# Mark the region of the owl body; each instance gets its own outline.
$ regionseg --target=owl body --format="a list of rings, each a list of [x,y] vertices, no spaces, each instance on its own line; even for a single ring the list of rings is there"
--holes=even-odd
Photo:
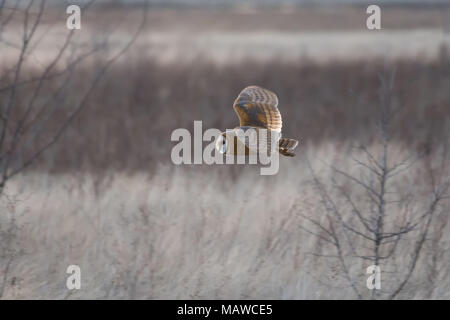
[[[245,144],[245,143],[239,140],[234,130],[226,130],[225,132],[221,133],[221,135],[217,138],[216,143],[216,149],[220,151],[221,153],[229,155],[250,155],[251,151]]]
[[[278,103],[278,98],[272,91],[255,86],[250,86],[241,91],[234,103],[233,107],[240,120],[240,126],[234,129],[223,131],[216,141],[216,148],[219,152],[230,155],[251,155],[263,152],[270,156],[275,150],[286,156],[294,156],[293,150],[298,146],[298,141],[294,139],[281,138],[281,134],[282,122],[281,115],[277,107]]]
[[[270,156],[275,150],[271,150],[271,146],[276,146],[280,138],[281,134],[278,132],[256,127],[243,126],[223,132],[220,137],[216,140],[216,149],[225,154],[243,156],[256,155],[261,152],[266,152],[266,155]]]

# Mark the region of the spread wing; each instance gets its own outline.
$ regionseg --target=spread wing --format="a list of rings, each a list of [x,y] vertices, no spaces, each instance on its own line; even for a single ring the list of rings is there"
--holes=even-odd
[[[282,121],[280,113],[277,107],[278,103],[278,98],[274,93],[266,89],[256,86],[250,86],[241,91],[241,92],[235,101],[233,107],[240,120],[240,126],[260,127],[280,132],[282,127]]]
[[[278,142],[281,137],[281,133],[277,131],[271,130],[266,130],[265,128],[245,127],[238,127],[233,130],[238,140],[242,143],[252,152],[256,153],[260,152],[264,152],[269,155],[274,152],[273,148],[275,148],[278,146]]]

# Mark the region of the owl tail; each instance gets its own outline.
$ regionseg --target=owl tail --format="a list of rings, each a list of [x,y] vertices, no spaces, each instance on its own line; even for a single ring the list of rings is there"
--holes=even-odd
[[[294,139],[282,138],[280,138],[279,141],[279,153],[280,153],[285,156],[289,156],[292,157],[296,155],[293,152],[293,151],[296,147],[298,145],[298,141]]]

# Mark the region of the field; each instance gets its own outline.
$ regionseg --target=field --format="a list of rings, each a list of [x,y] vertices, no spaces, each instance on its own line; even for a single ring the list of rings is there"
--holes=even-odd
[[[365,27],[365,9],[359,7],[283,9],[236,8],[223,10],[150,9],[145,27],[130,48],[109,68],[57,142],[6,183],[0,201],[0,297],[4,299],[426,299],[450,299],[450,233],[449,214],[450,160],[447,154],[450,142],[450,63],[447,9],[390,7],[383,15],[383,29],[372,35]],[[241,89],[254,83],[277,93],[283,118],[283,136],[301,140],[294,158],[281,158],[278,175],[261,176],[257,165],[173,165],[170,156],[174,144],[169,138],[175,128],[186,128],[192,132],[194,120],[203,120],[203,128],[227,129],[239,124],[231,104]],[[86,43],[112,30],[110,44],[72,70],[69,77],[49,77],[33,99],[38,82],[20,85],[11,119],[19,123],[29,101],[37,101],[36,117],[47,106],[53,110],[42,124],[25,133],[11,163],[20,165],[56,133],[70,111],[83,97],[99,67],[118,48],[122,47],[137,28],[141,11],[114,8],[102,11],[94,6],[75,41]],[[32,79],[40,74],[64,39],[59,24],[60,13],[54,8],[45,14],[40,34],[50,32],[24,64],[20,79]],[[14,61],[18,52],[1,42],[0,101],[8,101],[7,87],[12,78],[7,61]],[[368,290],[366,267],[375,264],[381,266],[381,290]],[[81,269],[81,290],[66,289],[67,266],[78,265]],[[9,33],[10,41],[21,39],[19,33]],[[14,125],[4,141],[13,141]],[[62,71],[66,59],[54,67]],[[17,27],[21,19],[10,22]],[[384,181],[377,176],[385,171]]]

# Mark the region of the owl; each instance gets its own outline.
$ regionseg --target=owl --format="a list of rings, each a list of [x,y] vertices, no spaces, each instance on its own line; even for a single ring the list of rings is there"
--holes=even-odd
[[[233,129],[222,132],[216,141],[216,149],[223,154],[232,155],[247,155],[256,154],[259,152],[266,152],[270,155],[276,150],[281,154],[285,156],[295,156],[293,151],[298,144],[297,140],[285,138],[281,138],[282,119],[279,111],[277,107],[278,103],[278,99],[275,93],[257,86],[250,86],[242,90],[235,101],[233,107],[238,116],[240,121],[240,125]]]

